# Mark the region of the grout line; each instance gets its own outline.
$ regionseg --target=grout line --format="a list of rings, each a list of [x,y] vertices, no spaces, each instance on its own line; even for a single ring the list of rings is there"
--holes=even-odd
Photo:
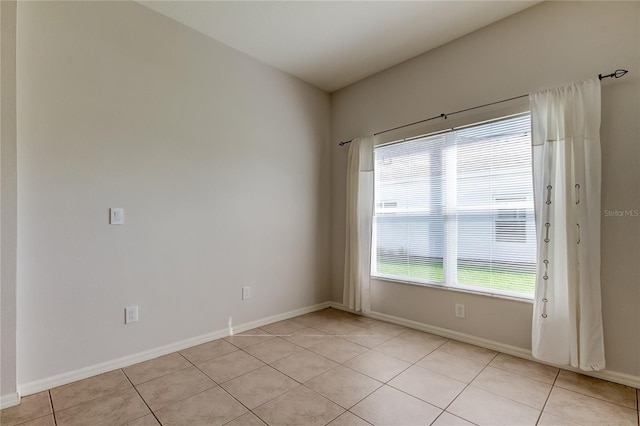
[[[183,355],[181,354],[179,355],[183,356],[191,365],[191,366],[197,370],[205,376],[205,377],[213,382],[215,386],[211,387],[179,400],[177,400],[159,409],[158,411],[168,407],[177,403],[182,402],[188,399],[196,396],[200,394],[208,391],[217,387],[221,388],[223,390],[227,393],[226,389],[223,388],[220,383],[219,383],[209,376],[190,360]],[[228,355],[238,351],[235,351],[228,353],[211,359],[206,361],[203,361],[203,363],[219,358],[223,356]],[[192,367],[186,367],[184,368],[177,371],[180,371],[185,370]],[[252,370],[250,371],[256,371],[254,370],[256,369]],[[241,403],[244,406],[240,401],[237,402]],[[247,408],[248,409],[249,408],[245,406],[245,408]],[[165,376],[161,376],[161,377],[165,377],[166,375]],[[240,349],[238,348],[238,350],[242,350]],[[237,400],[235,397],[233,398]],[[233,397],[232,395],[229,396]],[[247,354],[246,351],[245,354]],[[261,368],[263,367],[258,367]],[[169,373],[172,374],[174,373]],[[249,373],[244,373],[247,374]],[[155,412],[154,415],[155,417]]]
[[[537,420],[536,425],[539,423],[543,413],[545,412],[544,410],[549,400],[550,396],[552,392],[555,387],[555,384],[559,376],[560,370],[559,368],[554,378],[552,385],[546,398]],[[570,421],[571,420],[567,419],[566,420]],[[564,419],[565,418],[561,417],[562,418]]]
[[[533,409],[542,413],[546,404],[546,399],[541,410],[528,404],[520,401],[515,400],[508,396],[501,395],[490,390],[486,389],[476,386],[476,388],[491,394],[511,401],[516,403]],[[482,373],[486,368],[490,366],[488,363],[478,375]],[[548,392],[547,400],[553,388],[553,385]],[[468,384],[473,385],[473,381],[477,376]],[[496,368],[494,365],[490,367]],[[502,371],[507,371],[506,369]],[[544,383],[547,385],[549,383]],[[541,413],[539,416],[540,417]]]
[[[37,417],[34,419],[27,420],[27,422],[29,422],[33,420],[41,419],[42,418],[50,415],[53,416],[53,424],[56,426],[58,425],[58,421],[56,418],[56,414],[54,409],[53,408],[53,399],[51,399],[51,393],[48,389],[47,392],[46,390],[48,396],[49,394],[49,404],[51,404],[51,412],[50,414],[46,414],[43,416]]]
[[[435,408],[439,409],[441,408],[434,405],[389,384],[389,382],[413,366],[414,366],[430,353],[437,349],[434,349],[426,354],[413,363],[407,361],[399,358],[376,351],[372,348],[370,348],[369,351],[363,353],[357,356],[365,354],[368,352],[375,352],[384,356],[387,356],[409,364],[409,366],[405,368],[401,371],[386,381],[382,381],[378,379],[356,370],[343,364],[340,365],[351,370],[357,373],[370,378],[383,384],[382,385],[361,399],[355,404],[351,408],[361,402],[365,399],[372,394],[385,386],[387,386],[411,397],[417,399],[435,407]],[[405,333],[400,333],[397,337]]]
[[[583,375],[580,373],[571,372],[570,370],[559,369],[559,371],[553,386],[558,388],[584,396],[596,399],[600,401],[619,406],[625,408],[634,410],[632,408],[621,403],[612,401],[603,398],[598,395],[586,394],[580,390],[572,389],[556,384],[558,378],[561,371],[568,371],[572,373],[588,377],[592,379],[614,384],[614,385],[624,387],[631,387],[624,385],[608,381],[603,379],[593,378],[589,376]],[[636,406],[637,408],[637,401]],[[637,390],[636,393],[637,396]]]
[[[473,425],[478,426],[477,423],[474,423],[468,420],[463,418],[458,415],[456,415],[445,410],[443,410],[438,416],[431,424],[432,425],[445,413],[462,420]]]
[[[49,393],[51,401],[52,409],[54,412],[54,418],[56,410],[53,408],[53,404],[51,394],[51,390],[58,388],[70,386],[78,383],[94,379],[98,377],[119,371],[124,376],[126,380],[130,383],[129,379],[121,368],[116,369],[112,370],[79,380],[72,382],[46,390]],[[76,407],[90,403],[96,401],[100,399],[117,393],[125,391],[126,389],[120,390],[110,390],[104,394],[85,401],[68,406],[56,411],[60,412]]]
[[[269,337],[269,338],[241,347],[235,344],[228,340],[226,340],[230,337],[237,337],[241,335],[239,335],[229,336],[221,338],[221,339],[235,347],[239,350],[243,350],[249,347],[257,345],[263,343],[272,339],[273,338],[278,337],[274,335],[265,331],[258,327],[256,328],[268,334],[266,335],[243,335],[240,337]],[[214,339],[217,340],[219,339]]]
[[[554,377],[554,382],[559,373],[560,368],[549,365],[538,363],[538,362],[521,358],[507,354],[498,351],[498,357],[500,354],[515,358],[520,361],[533,363],[541,366],[548,367],[551,369],[555,369],[557,370]],[[491,365],[492,367],[532,380],[548,385],[549,383],[542,380],[537,380],[539,379],[529,377],[517,371],[509,369],[499,365]],[[492,361],[495,360],[496,356]]]
[[[373,426],[370,422],[359,416],[348,409],[348,410],[344,411],[346,412],[337,417],[339,417],[345,414],[345,413],[349,413],[356,417],[361,419],[367,423],[368,424]]]
[[[382,385],[384,386],[382,387],[387,386],[394,390],[395,390],[408,396],[419,401],[431,406],[439,410],[445,411],[441,408],[437,406],[433,403],[426,401],[425,400],[421,398],[411,394],[406,391],[403,390],[395,387],[386,383]]]
[[[569,389],[559,385],[554,385],[554,388],[560,389],[580,395],[585,397],[595,399],[602,402],[631,410],[637,411],[635,409],[617,402],[612,402],[614,401],[604,399],[599,396],[596,396],[584,393],[578,390],[573,389]],[[625,386],[624,384],[619,386]],[[598,380],[603,380],[602,378]],[[612,381],[608,383],[613,383]],[[607,382],[609,381],[604,380]]]
[[[355,373],[360,374],[377,382],[381,385],[364,396],[355,403],[348,408],[345,408],[345,410],[349,410],[377,391],[382,388],[385,384],[385,383],[377,379],[375,379],[369,376],[367,376],[342,364],[338,364],[338,366],[332,368],[332,370],[338,367],[339,366],[341,366],[355,372]],[[343,408],[339,403],[333,402]],[[312,390],[314,389],[309,388]]]
[[[217,387],[218,387],[224,391],[228,394],[228,392],[217,382],[207,375],[191,361],[185,357],[181,353],[180,355],[184,358],[191,364],[191,366],[195,368],[216,385],[211,387],[179,400],[177,400],[157,410],[158,411],[178,403],[201,394]],[[130,381],[128,377],[127,378],[150,411],[157,420],[159,424],[162,424],[157,417],[155,413],[147,403],[139,392],[135,385]],[[170,374],[171,374],[188,369],[191,367],[186,367],[179,370],[158,377],[158,378],[165,377]],[[152,380],[144,382],[145,384]],[[239,400],[238,402],[244,406]],[[232,398],[237,399],[230,395]],[[233,419],[229,421],[236,420]],[[246,406],[244,407],[249,409]],[[175,352],[178,353],[180,352]],[[223,356],[225,355],[220,355]],[[217,358],[212,358],[215,359]],[[156,379],[151,379],[154,380]]]
[[[177,354],[188,362],[190,361],[184,357],[181,353],[177,351],[178,352],[174,352],[154,358],[150,360],[141,362],[141,363],[134,364],[130,366],[121,368],[123,373],[134,387],[141,385],[160,378],[165,377],[169,375],[188,368],[189,367],[183,367],[178,369],[174,371],[170,371],[166,373],[160,375],[136,384],[134,385],[125,370],[127,368],[143,363],[152,361],[162,357],[165,357],[170,355]]]
[[[269,367],[274,371],[279,374],[284,374],[270,365],[270,364],[265,363],[265,365],[253,370],[252,370],[234,378],[222,383],[227,383],[238,378],[242,377],[255,371],[262,368]],[[241,401],[233,395],[225,388],[222,385],[218,384],[218,386],[233,398],[255,415],[262,420],[256,413]],[[301,384],[294,379],[290,378],[296,382],[296,386],[294,388],[288,389],[284,392],[264,402],[256,407],[257,408],[283,395]],[[251,354],[244,352],[248,355],[252,356]],[[259,360],[263,363],[265,361]]]
[[[335,402],[324,396],[315,390],[308,387],[303,384],[300,384],[300,386],[304,387],[317,395],[322,398],[325,399],[331,403],[335,405],[344,411],[334,418],[330,420],[327,424],[331,423],[333,421],[339,417],[343,414],[348,411],[348,409]],[[292,390],[294,389],[287,391],[288,392]],[[264,419],[263,422],[264,420],[266,424],[266,422]],[[314,379],[309,379],[312,380]]]
[[[210,379],[223,391],[233,399],[243,406],[247,411],[234,419],[231,420],[225,424],[229,423],[246,414],[251,412],[255,416],[264,421],[264,420],[255,413],[250,408],[237,398],[233,395],[225,388],[222,385],[222,383],[226,383],[233,380],[246,375],[255,371],[258,369],[268,366],[275,370],[275,371],[280,372],[268,364],[258,358],[247,352],[242,348],[235,346],[231,342],[227,342],[234,346],[240,351],[249,356],[263,363],[264,365],[235,377],[224,382],[219,383],[210,377],[195,364],[185,357],[190,364],[194,367],[204,374],[204,375]],[[203,362],[208,362],[219,358],[226,355],[230,355],[228,354],[222,355]],[[273,398],[265,402],[266,403],[274,399]],[[249,347],[256,344],[246,346]],[[263,343],[259,342],[255,344]],[[230,353],[237,352],[235,351]],[[267,339],[270,340],[272,339]],[[207,390],[203,391],[204,392]],[[184,398],[187,399],[189,398]]]
[[[226,389],[219,385],[220,389],[221,389],[229,396],[234,400],[244,407],[244,408],[248,410],[248,411],[235,418],[230,420],[231,421],[224,423],[227,424],[231,422],[248,413],[252,413],[255,416],[261,420],[263,420],[247,406],[234,396],[227,391]]]
[[[492,394],[509,400],[517,403],[534,409],[538,411],[542,412],[551,392],[553,385],[550,386],[549,392],[541,409],[520,401],[511,398],[511,397],[498,394],[490,390],[477,386],[476,387],[484,391]],[[517,375],[526,379],[528,379],[528,377],[520,375],[509,370],[499,368],[493,365],[487,364],[487,366],[482,370],[480,374],[488,367],[495,368],[504,371],[508,373]],[[535,381],[545,385],[549,385],[549,383],[545,383],[537,380]],[[529,380],[534,380],[533,378]]]
[[[527,376],[518,372],[501,367],[497,365],[491,365],[492,368],[495,368],[508,373],[513,374],[526,379],[534,381],[538,383],[546,385],[550,385],[551,383],[540,380],[530,377]]]
[[[230,379],[225,380],[220,382],[211,377],[197,365],[192,363],[192,365],[215,383],[222,388],[222,384],[234,380],[239,377],[243,376],[252,372],[259,369],[270,365],[242,349],[239,350],[205,361],[201,364],[207,363],[221,358],[228,355],[234,354],[237,352],[241,352],[245,355],[248,356],[261,363],[262,365],[259,366],[243,373]]]
[[[556,384],[560,373],[563,371],[572,371],[556,367],[551,367],[557,370],[555,374],[551,388],[542,410],[546,405],[549,396],[553,388],[557,388],[573,392],[578,394],[623,407],[633,409],[623,404],[609,400],[603,399],[602,397],[584,393],[582,391],[574,389],[570,389],[561,385]],[[497,368],[510,373],[547,385],[550,383],[531,378],[519,373],[496,365],[492,365],[493,368]],[[595,380],[599,380],[619,386],[627,386],[625,385],[619,384],[602,379],[595,378],[587,376]],[[545,366],[546,365],[533,361],[525,360],[536,364]],[[572,372],[583,376],[581,373]],[[636,396],[636,407],[638,402]]]
[[[171,406],[196,396],[213,389],[220,386],[216,384],[216,386],[213,386],[204,390],[198,392],[194,394],[173,402],[158,409],[155,411],[160,411]],[[154,415],[155,418],[155,413],[149,406],[149,408]],[[144,402],[144,397],[143,400]]]
[[[373,352],[380,355],[392,358],[399,361],[409,364],[409,366],[403,369],[398,373],[393,376],[389,379],[385,381],[379,379],[368,375],[368,374],[359,371],[354,368],[352,368],[343,364],[342,365],[358,373],[371,378],[375,380],[384,384],[388,384],[392,380],[416,364],[408,362],[410,361],[403,360],[399,358],[376,351],[373,348],[368,351],[361,354],[345,362],[345,363],[350,361],[369,352]],[[422,358],[419,358],[421,359],[415,362],[419,362]]]
[[[369,375],[362,372],[358,371],[351,367],[344,364],[358,357],[367,353],[368,352],[364,352],[354,357],[347,360],[343,363],[338,363],[338,366],[341,366],[350,370],[358,374],[376,381],[377,382],[381,383],[383,385],[387,383],[379,379],[369,376]]]
[[[465,384],[464,388],[458,393],[444,409],[443,411],[449,412],[448,411],[448,409],[453,403],[455,401],[461,396],[471,384],[489,365],[498,355],[499,353],[498,351],[487,363],[469,382]],[[467,421],[474,423],[469,420],[463,418],[466,422]],[[455,415],[455,414],[450,413],[450,414]],[[460,416],[455,416],[461,418]]]
[[[268,422],[252,410],[248,411],[251,413],[261,421],[267,425],[268,425]],[[256,408],[258,408],[257,406]]]
[[[54,407],[50,390],[47,390],[51,406],[51,414],[53,415],[54,421],[54,426],[57,426],[57,420]]]
[[[52,413],[52,414],[54,421],[54,426],[57,426],[57,418],[55,414],[56,413]]]
[[[385,383],[379,380],[357,371],[343,364],[355,358],[373,350],[372,348],[369,348],[362,345],[358,345],[367,348],[367,350],[341,363],[322,355],[311,350],[309,351],[313,353],[328,359],[336,363],[337,365],[315,377],[302,384],[302,385],[323,397],[341,408],[345,409],[345,412],[349,412],[357,417],[361,418],[350,411],[350,409],[361,402],[382,387]],[[356,374],[360,374],[373,380],[381,384],[381,385],[360,399],[349,408],[346,408],[324,396],[320,394],[316,391],[310,387],[306,386],[306,383],[329,372],[330,371],[335,369],[340,366],[346,368],[356,373]],[[341,338],[331,334],[327,334],[328,336]],[[308,327],[320,331],[324,333],[323,331],[313,327]],[[357,344],[357,343],[342,339],[350,343]],[[345,324],[349,324],[346,321]]]
[[[146,401],[139,392],[135,385],[133,385],[133,384],[127,375],[126,375],[122,369],[121,369],[123,373],[135,391],[153,416],[160,425],[162,424],[155,414],[155,413],[150,407]],[[143,415],[139,418],[144,417]],[[134,420],[129,420],[132,421],[137,419],[132,419]],[[145,416],[147,415],[149,414],[145,414]]]

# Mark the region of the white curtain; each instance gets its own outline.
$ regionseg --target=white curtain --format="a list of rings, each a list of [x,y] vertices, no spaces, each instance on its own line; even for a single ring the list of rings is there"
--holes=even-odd
[[[601,178],[600,123],[601,116],[600,81],[593,79],[558,88],[547,90],[530,95],[532,119],[535,207],[538,246],[537,255],[538,261],[532,332],[532,351],[536,358],[559,365],[569,365],[585,370],[599,370],[605,368],[600,282],[600,212]]]
[[[347,207],[344,286],[343,299],[343,304],[356,311],[368,312],[370,308],[370,301],[371,233],[372,227],[374,182],[373,171],[373,135],[361,138],[356,138],[351,142],[348,155],[347,178]]]

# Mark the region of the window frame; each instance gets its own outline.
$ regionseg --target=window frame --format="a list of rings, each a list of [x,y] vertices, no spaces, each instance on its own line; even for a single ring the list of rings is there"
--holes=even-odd
[[[531,115],[528,104],[521,101],[518,105],[487,112],[450,121],[451,125],[441,124],[434,126],[420,126],[420,128],[401,129],[400,132],[393,132],[385,137],[377,137],[374,148],[392,145],[413,140],[445,134],[458,130],[508,119],[523,115]],[[371,258],[370,279],[375,280],[433,288],[441,290],[468,293],[489,297],[494,297],[532,303],[534,299],[534,294],[529,294],[513,291],[499,289],[485,288],[457,283],[449,285],[443,272],[442,282],[436,282],[432,280],[416,278],[404,279],[400,276],[374,272],[374,261],[376,254],[376,248],[372,243],[371,248]],[[525,230],[528,225],[525,218]],[[495,232],[492,232],[492,237],[495,238]],[[492,227],[496,226],[493,220]],[[534,230],[535,228],[535,216],[534,218]]]

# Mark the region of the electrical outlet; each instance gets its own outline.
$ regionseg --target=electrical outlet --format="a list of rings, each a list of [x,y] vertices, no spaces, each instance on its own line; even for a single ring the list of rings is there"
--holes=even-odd
[[[137,305],[135,306],[126,307],[125,309],[125,324],[128,324],[138,322],[138,306]]]
[[[250,287],[247,286],[242,288],[242,300],[250,299],[251,297],[251,291]]]
[[[455,313],[456,317],[463,318],[465,318],[465,308],[464,304],[455,304]]]

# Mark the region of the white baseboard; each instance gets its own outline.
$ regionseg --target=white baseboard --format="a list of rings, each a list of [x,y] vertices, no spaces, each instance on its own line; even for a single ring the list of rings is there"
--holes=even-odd
[[[43,379],[19,385],[19,395],[24,396],[29,395],[114,370],[152,359],[230,335],[230,329],[223,329],[163,346],[94,365],[75,370]],[[232,327],[234,334],[249,330],[258,327],[330,307],[329,301],[322,303],[294,310],[236,326]]]
[[[370,312],[366,313],[356,312],[339,303],[334,302],[330,302],[330,307],[362,315],[426,332],[493,350],[510,355],[567,370],[636,388],[640,388],[640,376],[636,376],[624,373],[607,370],[589,372],[568,366],[562,366],[544,362],[533,357],[530,350],[474,336],[467,334],[422,323],[377,312]]]
[[[20,402],[20,395],[16,392],[5,395],[1,395],[0,398],[0,410],[14,406],[18,405]]]

